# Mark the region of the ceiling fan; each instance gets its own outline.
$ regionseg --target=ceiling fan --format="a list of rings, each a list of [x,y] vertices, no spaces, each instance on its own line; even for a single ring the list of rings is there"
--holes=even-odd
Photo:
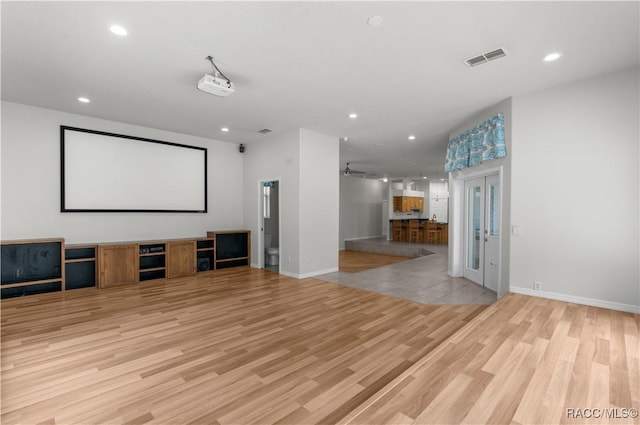
[[[354,170],[349,167],[350,163],[348,162],[347,161],[345,169],[341,171],[345,176],[348,176],[354,174],[366,174],[366,172],[362,171]]]

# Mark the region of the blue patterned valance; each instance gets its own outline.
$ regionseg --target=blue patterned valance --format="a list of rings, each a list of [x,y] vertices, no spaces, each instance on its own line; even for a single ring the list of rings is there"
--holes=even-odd
[[[488,119],[481,124],[449,140],[446,158],[445,171],[451,172],[465,168],[475,166],[485,161],[506,156],[506,152],[504,128],[504,115],[500,113]]]

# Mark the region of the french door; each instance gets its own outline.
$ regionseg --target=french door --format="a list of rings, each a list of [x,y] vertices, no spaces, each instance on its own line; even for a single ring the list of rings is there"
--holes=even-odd
[[[497,292],[500,266],[500,218],[501,202],[500,183],[498,174],[465,181],[465,217],[464,236],[465,240],[464,277]]]

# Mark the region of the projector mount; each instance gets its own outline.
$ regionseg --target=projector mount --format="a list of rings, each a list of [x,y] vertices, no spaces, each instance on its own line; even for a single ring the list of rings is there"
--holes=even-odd
[[[215,77],[221,78],[219,77],[221,77],[225,79],[229,84],[230,87],[231,85],[231,80],[221,71],[219,69],[214,62],[213,57],[210,55],[205,58],[205,59],[209,61],[211,64],[213,68]]]

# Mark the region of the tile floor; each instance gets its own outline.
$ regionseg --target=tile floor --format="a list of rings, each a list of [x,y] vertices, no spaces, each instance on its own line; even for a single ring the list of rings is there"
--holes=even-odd
[[[279,273],[279,265],[266,265],[265,263],[264,269],[274,272]]]
[[[428,250],[434,254],[422,256],[403,262],[355,273],[335,272],[315,277],[323,280],[410,300],[424,304],[490,304],[496,301],[496,293],[480,286],[464,278],[455,278],[447,275],[447,258],[448,254],[446,245],[421,245],[420,249]],[[378,239],[379,244],[393,246],[395,242]],[[366,244],[375,245],[377,240],[367,240]],[[390,254],[388,250],[384,253]]]

